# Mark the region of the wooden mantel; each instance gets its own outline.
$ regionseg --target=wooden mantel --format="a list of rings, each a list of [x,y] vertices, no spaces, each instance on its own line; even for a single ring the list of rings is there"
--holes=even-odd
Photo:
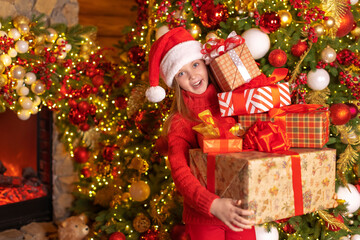
[[[133,25],[135,22],[137,14],[136,11],[131,10],[136,4],[135,0],[78,0],[80,10],[79,11],[79,24],[86,26],[90,25],[98,27],[97,40],[98,44],[102,47],[113,47],[113,45],[118,43],[118,41],[122,39],[122,34],[121,34],[123,27]]]

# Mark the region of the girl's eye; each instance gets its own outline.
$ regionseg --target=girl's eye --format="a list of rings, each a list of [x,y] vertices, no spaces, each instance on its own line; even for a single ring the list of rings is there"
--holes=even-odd
[[[198,63],[197,62],[193,64],[194,69],[195,68],[200,64]]]
[[[179,72],[177,76],[180,77],[184,75],[184,72]]]

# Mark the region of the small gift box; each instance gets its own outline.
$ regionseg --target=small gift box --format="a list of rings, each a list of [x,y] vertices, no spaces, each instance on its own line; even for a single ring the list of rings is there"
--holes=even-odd
[[[230,91],[248,82],[261,74],[260,69],[259,69],[246,44],[244,39],[233,31],[226,40],[222,39],[211,39],[206,43],[205,43],[202,51],[206,62],[210,67],[215,78],[215,79],[222,91]]]
[[[273,108],[277,108],[291,104],[291,100],[289,88],[289,84],[287,82],[283,83],[276,83],[286,77],[288,70],[283,68],[281,69],[275,69],[273,73],[270,77],[267,77],[263,74],[255,78],[250,82],[241,86],[233,91],[220,93],[218,95],[218,99],[222,116],[231,116],[245,114],[250,114],[266,112]]]
[[[204,122],[200,124],[193,127],[194,130],[198,132],[197,137],[200,148],[206,153],[234,152],[241,152],[243,142],[242,138],[236,136],[241,130],[239,126],[241,124],[237,124],[229,130],[224,130],[221,126],[212,116],[210,110],[206,110],[198,114],[198,117]]]
[[[244,115],[238,116],[238,120],[244,128],[246,130],[252,126],[257,120],[266,121],[271,121],[279,124],[286,133],[289,139],[291,147],[308,148],[321,148],[329,141],[329,111],[321,105],[309,104],[298,104],[272,109],[267,113],[263,113],[248,115]]]
[[[202,185],[219,196],[229,198],[242,200],[242,208],[252,210],[256,213],[250,217],[256,224],[260,224],[325,209],[336,207],[337,203],[335,199],[336,157],[336,149],[323,149],[291,148],[290,151],[285,151],[280,154],[254,151],[249,151],[234,153],[207,154],[198,149],[194,149],[190,150],[190,167],[193,173],[199,180]]]

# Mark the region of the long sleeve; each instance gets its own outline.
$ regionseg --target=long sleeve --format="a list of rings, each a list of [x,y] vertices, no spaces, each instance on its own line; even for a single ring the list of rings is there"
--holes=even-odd
[[[192,129],[192,126],[190,122],[176,115],[173,119],[168,136],[169,144],[169,158],[173,180],[178,190],[183,196],[186,203],[194,209],[210,217],[214,217],[210,212],[211,205],[214,199],[218,198],[218,196],[210,192],[203,186],[200,183],[191,172],[189,165],[189,149],[197,147],[196,137]]]

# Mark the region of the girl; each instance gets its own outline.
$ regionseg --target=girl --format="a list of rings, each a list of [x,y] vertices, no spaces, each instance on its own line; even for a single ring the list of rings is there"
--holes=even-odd
[[[235,124],[235,120],[231,118],[221,118],[217,99],[215,86],[209,83],[209,78],[207,68],[202,58],[201,49],[201,44],[192,37],[185,29],[180,27],[171,30],[157,40],[151,48],[149,55],[149,73],[150,87],[145,94],[151,102],[160,102],[165,96],[165,90],[158,86],[159,80],[159,73],[167,86],[175,88],[175,100],[172,107],[172,113],[165,124],[164,128],[167,133],[169,150],[168,154],[173,180],[178,190],[184,198],[183,220],[186,225],[186,229],[192,240],[234,240],[244,239],[249,240],[256,239],[252,222],[243,217],[254,214],[250,211],[241,209],[239,200],[222,198],[208,191],[195,177],[191,172],[189,165],[189,148],[199,148],[195,131],[191,128],[199,123],[198,113],[208,109],[217,120],[228,129]]]

